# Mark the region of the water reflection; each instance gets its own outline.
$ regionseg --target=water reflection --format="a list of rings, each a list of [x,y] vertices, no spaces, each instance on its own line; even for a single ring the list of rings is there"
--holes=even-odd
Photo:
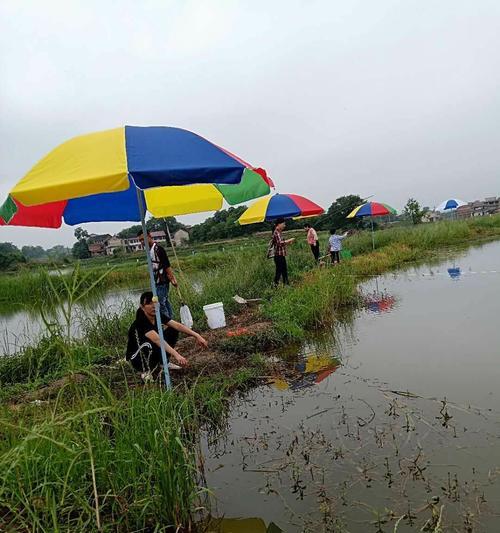
[[[272,522],[267,527],[263,519],[257,518],[229,518],[215,519],[213,518],[208,525],[206,529],[202,529],[207,533],[280,533],[284,532],[277,525]]]
[[[290,533],[309,531],[346,531],[364,533],[371,531],[497,531],[500,505],[500,366],[497,359],[500,334],[497,318],[500,275],[493,276],[500,261],[500,242],[469,250],[461,259],[460,278],[453,278],[447,268],[459,268],[446,257],[439,264],[412,266],[402,273],[386,275],[363,284],[367,312],[352,309],[333,326],[329,348],[326,338],[315,338],[286,359],[292,362],[286,376],[275,379],[272,386],[254,390],[233,405],[228,434],[222,440],[225,449],[205,447],[208,486],[214,490],[220,511],[243,516],[259,515],[268,522],[273,520]],[[342,366],[329,365],[335,356],[340,358]]]
[[[451,267],[453,268],[448,268],[447,271],[451,279],[456,280],[460,279],[461,273],[460,267]]]
[[[371,312],[376,313],[383,313],[390,312],[393,308],[396,302],[395,297],[390,294],[385,290],[380,291],[378,278],[375,278],[375,287],[372,293],[363,296],[363,302],[366,309]]]
[[[307,388],[320,383],[339,368],[340,362],[329,354],[310,354],[296,363],[294,368],[295,372],[292,376],[286,377],[275,377],[271,382],[274,387],[279,390],[285,390],[289,389],[293,391]]]
[[[395,297],[387,294],[379,294],[375,293],[365,297],[365,304],[367,309],[372,312],[377,313],[383,313],[390,312],[393,308],[396,301]]]

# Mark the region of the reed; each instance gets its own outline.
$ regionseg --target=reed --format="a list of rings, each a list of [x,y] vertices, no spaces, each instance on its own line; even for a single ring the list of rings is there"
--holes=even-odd
[[[181,527],[189,530],[196,516],[195,509],[202,511],[206,503],[199,442],[200,430],[223,419],[228,408],[229,393],[254,377],[250,368],[229,376],[219,375],[211,380],[199,380],[190,388],[180,386],[176,390],[166,391],[156,387],[126,388],[125,394],[118,396],[95,375],[88,372],[86,381],[77,385],[69,381],[51,406],[26,406],[20,411],[4,410],[0,416],[0,519],[7,529],[38,531],[136,531],[154,529],[157,524],[162,524],[162,531],[176,531]]]

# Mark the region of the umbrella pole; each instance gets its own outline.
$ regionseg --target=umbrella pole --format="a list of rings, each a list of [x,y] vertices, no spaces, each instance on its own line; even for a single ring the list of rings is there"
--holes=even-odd
[[[163,330],[161,323],[160,307],[158,304],[158,299],[150,252],[145,221],[145,206],[141,190],[136,188],[138,204],[141,218],[141,222],[148,267],[150,278],[150,283],[153,294],[153,301],[155,301],[155,312],[157,325],[159,325],[158,332],[160,339],[160,349],[162,358],[165,380],[166,389],[171,389],[171,382],[168,367],[168,361],[166,356],[165,345]]]
[[[371,221],[371,225],[372,239],[372,245],[374,251],[375,249],[374,230],[373,223],[373,217],[370,217]]]

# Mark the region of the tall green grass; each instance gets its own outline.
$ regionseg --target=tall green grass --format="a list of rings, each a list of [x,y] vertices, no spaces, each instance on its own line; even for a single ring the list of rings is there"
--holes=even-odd
[[[0,443],[0,508],[4,512],[3,521],[18,530],[55,531],[90,531],[143,530],[155,524],[174,527],[191,524],[191,512],[198,496],[197,473],[196,414],[192,396],[158,390],[129,391],[124,401],[116,399],[108,389],[103,397],[96,394],[81,398],[69,408],[49,410],[41,420],[25,419],[20,422],[5,414],[0,420],[3,437]]]
[[[18,273],[12,273],[0,275],[0,306],[7,310],[12,307],[30,309],[48,308],[52,302],[54,306],[59,303],[56,299],[50,301],[47,294],[67,296],[66,284],[73,285],[76,277],[78,283],[75,287],[74,297],[79,299],[83,297],[92,297],[106,289],[110,290],[114,288],[148,283],[149,277],[147,270],[139,264],[127,269],[106,267],[90,269],[84,268],[78,263],[68,271],[64,270],[60,275],[58,271],[50,271],[44,268],[30,271],[24,270]],[[96,284],[96,280],[101,280]]]
[[[376,250],[395,243],[424,250],[428,250],[460,244],[466,244],[482,237],[495,237],[500,236],[500,215],[466,220],[444,221],[407,227],[397,227],[381,230],[375,232],[375,244]],[[346,240],[345,244],[355,255],[372,252],[371,234],[368,230]]]
[[[70,381],[50,406],[26,406],[20,411],[3,410],[0,417],[0,522],[7,530],[24,531],[169,531],[188,530],[206,503],[202,461],[198,439],[200,430],[214,423],[219,425],[227,413],[229,392],[252,379],[252,369],[237,371],[232,377],[220,375],[211,380],[199,380],[190,388],[181,387],[171,391],[145,387],[129,389],[119,397],[95,375],[89,374],[86,382],[75,385]]]

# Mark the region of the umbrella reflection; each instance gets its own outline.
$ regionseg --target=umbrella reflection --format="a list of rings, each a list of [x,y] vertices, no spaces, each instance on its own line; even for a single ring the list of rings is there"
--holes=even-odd
[[[309,387],[320,383],[334,372],[340,365],[339,361],[328,354],[310,355],[295,365],[295,369],[299,374],[289,378],[279,377],[272,379],[272,385],[279,390],[297,390]]]
[[[374,292],[374,293],[365,297],[365,305],[368,310],[375,313],[381,313],[390,312],[394,306],[396,301],[395,297],[385,293]]]
[[[448,268],[447,271],[451,279],[456,280],[460,279],[461,273],[460,267],[451,267],[453,268]]]
[[[224,518],[222,519],[212,519],[208,525],[208,529],[203,529],[208,533],[282,533],[283,530],[281,529],[272,522],[266,527],[265,522],[259,518]]]

